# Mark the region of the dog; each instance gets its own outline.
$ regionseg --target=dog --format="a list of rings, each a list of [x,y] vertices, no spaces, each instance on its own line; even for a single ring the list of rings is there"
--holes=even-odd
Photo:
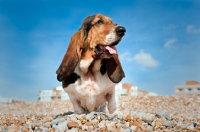
[[[59,67],[56,72],[58,81],[62,82],[62,86],[66,93],[68,93],[70,99],[73,105],[74,111],[77,114],[85,114],[93,111],[100,112],[106,112],[107,108],[110,114],[114,113],[118,106],[118,94],[115,90],[116,84],[120,82],[125,76],[125,74],[122,68],[117,52],[116,45],[120,42],[126,31],[125,27],[113,23],[111,18],[108,17],[101,14],[95,14],[95,15],[87,17],[83,22],[81,27],[72,37],[65,55]]]

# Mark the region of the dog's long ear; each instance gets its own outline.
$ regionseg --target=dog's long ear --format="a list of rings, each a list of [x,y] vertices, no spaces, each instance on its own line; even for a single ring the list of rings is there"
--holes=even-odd
[[[57,80],[59,81],[63,81],[64,79],[69,77],[73,72],[74,71],[77,64],[81,56],[81,47],[83,42],[82,42],[83,40],[81,38],[81,31],[79,31],[73,35],[71,39],[71,41],[68,47],[66,54],[65,54],[61,63],[59,67],[56,72],[57,76]]]
[[[123,70],[117,54],[114,54],[112,58],[106,59],[106,67],[108,76],[112,82],[117,83],[121,81],[123,77],[124,79],[125,75],[125,74]]]
[[[59,81],[63,81],[67,79],[72,74],[75,69],[76,65],[77,65],[79,60],[80,60],[82,54],[87,51],[87,46],[85,42],[86,38],[87,38],[88,34],[89,31],[92,26],[92,21],[94,17],[95,16],[88,16],[83,22],[81,27],[78,32],[73,35],[71,39],[71,41],[68,48],[66,53],[61,63],[61,64],[56,72],[57,74],[57,80]]]

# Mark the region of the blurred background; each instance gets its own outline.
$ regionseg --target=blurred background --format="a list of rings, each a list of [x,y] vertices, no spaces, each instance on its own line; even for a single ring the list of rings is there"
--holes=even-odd
[[[153,92],[159,95],[174,95],[174,87],[177,85],[184,85],[187,80],[193,80],[200,81],[200,19],[200,1],[196,0],[153,0],[155,1],[147,0],[142,1],[134,0],[129,0],[119,1],[113,0],[101,2],[92,0],[82,1],[67,1],[34,0],[30,1],[24,0],[14,1],[0,0],[0,99],[15,98],[27,101],[37,101],[39,91],[47,89],[51,89],[54,87],[61,86],[61,83],[57,81],[55,72],[60,64],[70,41],[71,36],[79,29],[84,18],[88,16],[100,13],[112,18],[113,22],[121,25],[126,28],[126,33],[121,42],[117,47],[121,62],[126,75],[122,82],[136,85],[140,89]]]

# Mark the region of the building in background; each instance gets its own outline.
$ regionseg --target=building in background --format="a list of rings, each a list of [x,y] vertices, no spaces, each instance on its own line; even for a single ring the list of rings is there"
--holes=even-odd
[[[138,92],[138,87],[132,84],[126,83],[118,83],[116,86],[116,90],[118,91],[121,96],[137,96]]]
[[[21,103],[25,101],[18,99],[9,98],[1,97],[0,95],[0,106],[3,105],[5,105],[15,103]]]
[[[191,95],[200,96],[200,83],[196,81],[192,80],[193,81],[186,81],[186,85],[181,85],[175,86],[175,95]]]
[[[57,87],[56,87],[51,90],[43,90],[39,92],[38,97],[38,101],[41,102],[45,101],[60,100],[65,100],[69,99],[69,96],[68,95],[61,86]]]
[[[122,83],[124,84],[120,83],[118,84],[119,86],[118,85],[119,89],[119,92],[121,96],[157,96],[157,94],[152,92],[148,92],[143,90],[137,89],[139,88],[135,85],[128,83]]]

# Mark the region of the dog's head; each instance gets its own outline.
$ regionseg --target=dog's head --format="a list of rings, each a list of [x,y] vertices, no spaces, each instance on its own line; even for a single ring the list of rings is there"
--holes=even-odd
[[[73,72],[76,66],[80,60],[88,60],[92,58],[95,59],[105,59],[107,73],[109,77],[112,81],[117,83],[118,82],[124,77],[124,73],[121,66],[117,53],[117,50],[115,46],[118,44],[124,35],[126,31],[127,30],[123,27],[116,24],[112,23],[112,19],[110,19],[110,18],[100,14],[95,14],[97,15],[90,16],[85,19],[82,24],[81,28],[72,36],[70,44],[61,64],[56,73],[57,73],[57,79],[62,82],[65,78],[70,76]]]
[[[109,18],[100,14],[96,14],[98,15],[91,16],[86,18],[83,22],[83,24],[81,30],[83,30],[85,39],[85,42],[88,48],[88,49],[93,51],[92,54],[93,57],[108,58],[112,57],[113,54],[117,54],[116,48],[115,47],[119,42],[124,35],[126,31],[124,27],[112,23],[112,19]]]

